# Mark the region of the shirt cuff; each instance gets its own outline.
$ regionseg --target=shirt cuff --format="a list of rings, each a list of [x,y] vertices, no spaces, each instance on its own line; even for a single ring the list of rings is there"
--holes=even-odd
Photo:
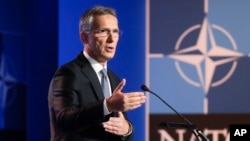
[[[122,140],[127,140],[127,137],[131,135],[133,131],[133,127],[131,123],[129,122],[128,121],[129,126],[129,130],[127,134],[123,135],[122,136]]]
[[[110,113],[107,107],[106,99],[104,99],[103,104],[103,108],[104,114],[105,116],[111,113],[111,111]]]

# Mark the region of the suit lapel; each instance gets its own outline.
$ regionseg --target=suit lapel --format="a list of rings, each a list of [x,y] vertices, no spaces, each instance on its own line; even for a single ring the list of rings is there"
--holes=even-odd
[[[77,60],[78,60],[78,64],[80,65],[82,69],[81,70],[82,72],[89,80],[90,81],[94,91],[95,91],[96,97],[97,95],[98,100],[104,99],[104,95],[99,81],[97,76],[94,70],[91,66],[90,64],[83,54],[79,54],[81,55],[78,55]]]
[[[115,78],[115,77],[112,72],[108,70],[108,74],[109,78],[112,91],[113,92],[115,88],[116,88],[118,83]]]

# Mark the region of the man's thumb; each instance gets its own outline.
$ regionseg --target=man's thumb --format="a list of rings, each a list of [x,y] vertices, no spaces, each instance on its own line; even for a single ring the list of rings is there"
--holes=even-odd
[[[114,92],[118,91],[122,91],[122,90],[126,83],[126,79],[122,79],[122,80],[118,85],[114,91]]]

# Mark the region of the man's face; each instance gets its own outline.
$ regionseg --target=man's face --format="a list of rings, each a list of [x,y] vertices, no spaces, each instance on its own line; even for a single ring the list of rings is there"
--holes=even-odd
[[[93,24],[91,32],[89,32],[87,39],[87,44],[85,43],[86,50],[90,56],[96,60],[100,63],[104,63],[108,61],[110,59],[114,57],[118,40],[119,40],[119,31],[117,18],[111,15],[100,15],[102,16],[98,16],[93,19]]]

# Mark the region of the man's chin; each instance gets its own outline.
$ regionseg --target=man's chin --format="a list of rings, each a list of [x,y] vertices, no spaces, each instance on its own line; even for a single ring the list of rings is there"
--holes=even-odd
[[[108,60],[113,58],[114,56],[113,52],[112,54],[111,54],[106,55],[106,57]]]

